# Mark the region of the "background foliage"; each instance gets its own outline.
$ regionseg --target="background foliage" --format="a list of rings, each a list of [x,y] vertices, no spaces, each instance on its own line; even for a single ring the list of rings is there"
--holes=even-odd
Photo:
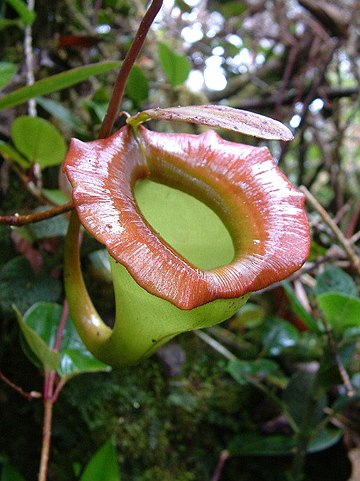
[[[358,7],[356,0],[332,2],[318,0],[216,1],[168,0],[159,14],[127,86],[124,109],[132,114],[147,107],[209,103],[223,104],[272,116],[293,127],[296,140],[286,145],[275,142],[268,144],[284,172],[298,186],[305,185],[325,207],[329,218],[313,202],[309,207],[313,238],[312,254],[305,267],[288,282],[255,295],[233,320],[206,333],[184,335],[137,368],[90,373],[70,379],[76,373],[104,369],[87,358],[71,358],[71,371],[59,364],[69,352],[52,353],[51,334],[44,327],[59,317],[64,295],[62,285],[62,242],[67,223],[66,214],[40,223],[13,228],[0,224],[0,252],[1,374],[27,392],[42,392],[43,367],[57,368],[60,377],[69,381],[56,404],[49,480],[92,479],[97,468],[85,466],[100,447],[99,459],[114,455],[111,438],[116,445],[123,479],[135,481],[260,480],[300,480],[355,480],[359,462],[359,362],[358,339],[360,324],[359,276],[358,263],[360,149]],[[0,170],[0,214],[29,213],[68,201],[69,195],[61,166],[71,136],[92,141],[97,135],[106,110],[116,72],[129,47],[147,5],[141,0],[36,1],[34,12],[21,1],[7,0],[0,5]],[[41,445],[42,403],[35,399],[27,401],[3,382],[0,386],[0,450],[3,465],[2,480],[36,479]],[[113,322],[113,298],[106,257],[93,239],[84,238],[83,259],[90,290],[103,317]],[[227,132],[222,135],[231,140],[259,144],[258,140]],[[199,133],[204,127],[178,123],[177,131]],[[152,123],[160,131],[175,127],[164,122]],[[68,350],[80,341],[69,335]],[[117,467],[108,470],[118,480]],[[345,236],[339,238],[333,224]]]

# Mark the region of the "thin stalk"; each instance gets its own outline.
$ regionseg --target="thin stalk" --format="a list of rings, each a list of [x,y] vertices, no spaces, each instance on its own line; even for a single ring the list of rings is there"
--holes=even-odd
[[[42,444],[39,473],[38,481],[46,481],[47,479],[48,468],[50,451],[52,431],[52,423],[54,402],[52,394],[54,388],[56,372],[52,371],[45,374],[44,389],[44,410],[43,423]]]
[[[299,188],[305,195],[307,200],[314,209],[318,212],[322,219],[333,232],[336,237],[344,249],[352,263],[358,274],[360,274],[360,257],[356,253],[351,241],[352,240],[347,239],[326,211],[317,200],[304,185]]]
[[[40,398],[42,394],[36,391],[27,392],[25,391],[19,386],[14,383],[9,379],[0,371],[0,379],[10,387],[24,397],[30,400],[36,398]]]
[[[42,446],[38,481],[46,481],[47,477],[52,433],[52,424],[54,404],[57,400],[62,388],[65,384],[67,378],[62,378],[58,379],[57,373],[54,369],[45,373],[44,388],[44,410],[43,425]],[[58,330],[54,348],[55,351],[60,351],[62,341],[66,326],[68,315],[68,305],[66,300],[63,306],[63,311]]]
[[[30,223],[34,223],[42,221],[53,217],[67,212],[73,209],[74,205],[72,201],[55,207],[50,209],[26,215],[21,215],[17,214],[6,216],[0,216],[0,223],[13,226],[22,226]]]
[[[26,85],[29,86],[35,83],[34,71],[34,63],[32,41],[32,26],[28,25],[25,29],[24,48],[26,67]],[[36,117],[37,113],[36,104],[36,98],[31,98],[28,102],[28,114],[33,117]],[[28,10],[32,12],[34,11],[35,4],[35,0],[28,0],[27,3]]]
[[[99,135],[99,138],[105,138],[109,136],[112,130],[116,118],[119,112],[128,79],[133,66],[142,48],[149,30],[164,1],[162,0],[153,0],[143,19],[140,24],[133,43],[125,58],[116,80],[112,96],[109,103],[108,109],[101,127]]]

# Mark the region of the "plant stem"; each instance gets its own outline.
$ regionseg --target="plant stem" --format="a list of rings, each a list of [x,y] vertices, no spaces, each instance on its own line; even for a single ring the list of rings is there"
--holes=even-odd
[[[360,274],[360,257],[356,253],[350,240],[346,238],[339,228],[332,219],[329,215],[316,199],[305,186],[301,186],[300,189],[306,196],[307,200],[314,209],[318,212],[322,219],[328,226],[333,232],[340,243],[342,245],[353,265],[358,274]]]
[[[128,78],[132,68],[142,48],[148,32],[163,3],[163,0],[153,0],[143,19],[140,24],[133,43],[125,58],[116,80],[114,88],[105,117],[100,130],[99,138],[105,138],[109,136],[112,130],[116,118],[120,109]]]
[[[30,223],[34,223],[42,221],[64,213],[69,211],[73,209],[74,205],[72,201],[55,207],[50,209],[26,215],[21,215],[17,214],[6,216],[0,216],[0,225],[1,223],[13,226],[22,226]]]
[[[30,400],[32,399],[41,397],[41,393],[35,391],[27,392],[25,391],[19,386],[14,383],[9,379],[0,371],[0,379],[9,386],[16,391],[21,395]]]
[[[54,404],[53,399],[44,399],[44,406],[43,429],[42,446],[40,466],[38,481],[46,481],[47,477],[49,457],[51,440],[53,409]]]
[[[29,86],[35,83],[34,73],[34,61],[33,57],[32,36],[32,26],[28,25],[25,29],[24,48],[26,67],[26,85]],[[31,98],[28,102],[28,114],[33,117],[36,117],[37,113],[36,106],[36,98]],[[27,0],[27,6],[29,11],[33,13],[35,5],[35,0]]]
[[[58,380],[57,377],[57,373],[54,369],[48,372],[45,372],[44,387],[44,408],[43,427],[42,446],[38,481],[47,481],[47,476],[49,459],[51,442],[53,410],[55,402],[56,402],[63,386],[65,385],[66,379],[62,377]],[[65,331],[68,315],[68,306],[67,301],[64,301],[62,315],[58,329],[54,349],[56,352],[60,351],[64,332]]]

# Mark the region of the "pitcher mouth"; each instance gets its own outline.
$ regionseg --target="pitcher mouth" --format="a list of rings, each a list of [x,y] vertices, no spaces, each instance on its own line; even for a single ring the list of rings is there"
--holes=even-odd
[[[130,126],[126,126],[111,137],[87,143],[73,139],[65,164],[65,169],[73,188],[73,198],[81,223],[98,240],[105,245],[113,258],[124,265],[139,285],[152,294],[167,300],[181,309],[192,309],[217,299],[237,298],[282,280],[300,268],[309,254],[310,239],[308,222],[304,207],[304,195],[292,186],[278,168],[267,148],[244,145],[226,141],[212,131],[200,135],[157,133],[140,126],[135,132]],[[234,260],[226,265],[208,270],[198,268],[189,262],[153,230],[141,213],[135,200],[134,187],[136,181],[146,177],[191,194],[204,202],[220,216],[232,236],[235,252]]]

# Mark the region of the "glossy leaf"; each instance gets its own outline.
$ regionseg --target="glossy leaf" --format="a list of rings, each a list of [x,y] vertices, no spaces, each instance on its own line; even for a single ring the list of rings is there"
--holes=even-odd
[[[67,150],[65,142],[61,133],[50,123],[44,119],[38,117],[24,116],[20,116],[13,122],[11,131],[12,139],[16,147],[22,154],[26,156],[29,161],[38,163],[43,168],[60,164],[64,159]]]
[[[338,267],[329,265],[317,278],[316,293],[320,295],[327,292],[336,292],[355,297],[358,295],[358,290],[355,282],[351,276]]]
[[[294,139],[291,131],[282,123],[271,118],[251,112],[220,105],[201,105],[199,106],[193,106],[161,108],[150,109],[142,112],[133,117],[128,119],[128,123],[133,124],[137,124],[152,119],[174,121],[183,121],[208,126],[214,128],[219,128],[253,136],[268,139],[288,141]]]
[[[0,90],[7,86],[11,81],[15,74],[17,70],[17,66],[15,64],[8,62],[0,62]]]
[[[165,72],[170,83],[174,87],[180,85],[186,81],[191,70],[191,65],[189,60],[186,55],[178,54],[172,50],[169,46],[164,43],[159,43],[159,56],[161,64]]]
[[[135,65],[132,70],[127,83],[126,89],[126,93],[129,98],[133,101],[135,105],[140,107],[142,103],[148,98],[149,94],[149,84],[146,76],[143,71],[139,66]]]
[[[289,323],[281,319],[273,319],[272,322],[267,324],[262,336],[263,342],[263,348],[262,352],[265,356],[267,355],[276,356],[280,355],[283,351],[291,347],[295,346],[299,338],[299,332],[296,327]]]
[[[112,440],[109,440],[98,450],[89,462],[84,471],[79,481],[93,481],[97,480],[106,481],[120,481],[121,479],[116,449]]]
[[[304,207],[304,198],[279,171],[268,150],[224,141],[212,131],[198,136],[156,133],[141,128],[138,135],[142,145],[141,149],[130,128],[126,127],[112,137],[87,144],[74,140],[66,161],[66,170],[74,188],[73,197],[82,223],[100,242],[104,243],[112,256],[126,267],[139,284],[151,293],[168,300],[182,309],[190,309],[218,298],[235,298],[283,279],[300,267],[308,255],[309,245],[309,229]],[[233,238],[235,249],[235,259],[228,264],[205,271],[193,265],[150,228],[138,211],[130,183],[150,175],[153,180],[190,193],[206,204],[219,215]]]
[[[53,369],[57,370],[60,365],[60,357],[59,353],[55,352],[41,336],[26,322],[26,318],[21,315],[20,311],[16,310],[17,317],[20,328],[28,346],[29,346],[32,352],[36,357],[45,371],[49,371]],[[42,319],[37,318],[37,325],[42,326]]]
[[[63,307],[58,304],[52,303],[40,303],[34,305],[24,314],[23,318],[28,328],[33,330],[42,340],[57,359],[57,365],[53,366],[61,377],[72,377],[77,374],[107,370],[110,368],[93,357],[84,345],[75,329],[71,318],[67,318],[66,328],[62,340],[61,348],[59,353],[55,353],[54,348],[61,318],[62,317]],[[33,348],[31,344],[29,344],[36,356],[43,361],[43,360]]]
[[[317,297],[317,302],[325,318],[337,333],[342,333],[349,327],[353,327],[360,326],[360,298],[349,296],[345,294],[333,292],[327,292],[318,296]]]
[[[35,82],[34,85],[23,87],[6,95],[0,99],[0,110],[16,106],[24,103],[33,98],[46,95],[75,85],[89,78],[89,77],[99,75],[115,69],[120,66],[120,62],[99,62],[101,63],[87,65],[82,67],[78,67],[59,74],[48,77]]]

